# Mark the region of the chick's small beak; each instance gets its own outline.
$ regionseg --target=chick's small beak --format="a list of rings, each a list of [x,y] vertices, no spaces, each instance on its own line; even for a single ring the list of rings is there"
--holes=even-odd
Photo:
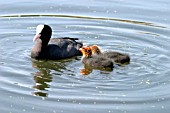
[[[82,52],[82,48],[81,48],[78,50]]]
[[[79,51],[82,51],[82,48],[80,48]]]
[[[40,38],[41,34],[36,34],[33,39],[33,43],[34,42],[39,38]]]

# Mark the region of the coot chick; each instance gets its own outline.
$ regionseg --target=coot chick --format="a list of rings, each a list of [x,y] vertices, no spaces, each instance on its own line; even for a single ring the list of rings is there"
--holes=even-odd
[[[93,45],[92,47],[91,45],[92,55],[96,55],[95,56],[97,55],[102,56],[106,58],[112,59],[114,62],[114,63],[121,64],[126,64],[127,62],[127,65],[130,61],[130,56],[126,54],[118,52],[112,51],[101,52],[101,51],[97,45]]]
[[[82,55],[80,51],[78,50],[84,45],[80,42],[77,42],[78,38],[71,38],[67,37],[59,38],[54,38],[50,39],[52,34],[52,30],[50,26],[48,25],[42,24],[44,25],[38,25],[36,29],[36,34],[33,40],[34,41],[38,40],[37,41],[31,52],[31,57],[37,59],[48,59],[55,60],[67,58],[71,58],[70,57]]]
[[[112,61],[111,60],[104,57],[98,56],[92,56],[92,51],[90,47],[88,46],[84,47],[83,45],[83,47],[79,49],[82,53],[83,54],[82,59],[83,64],[87,66],[91,67],[95,69],[106,70],[113,70],[114,65]]]

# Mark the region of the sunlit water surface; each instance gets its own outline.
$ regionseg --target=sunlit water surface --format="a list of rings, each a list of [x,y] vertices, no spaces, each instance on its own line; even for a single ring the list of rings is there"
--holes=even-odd
[[[87,0],[81,1],[59,0],[43,1],[25,0],[21,2],[20,0],[10,1],[1,1],[0,14],[0,89],[0,112],[5,113],[91,113],[169,113],[170,109],[170,56],[170,28],[170,15],[170,6],[169,8],[170,1],[166,0],[144,0],[140,1],[132,0],[124,1],[126,0]],[[35,43],[31,42],[35,34],[35,29],[37,25],[44,23],[49,24],[53,30],[53,37],[63,37],[61,36],[77,37],[86,45],[98,44],[103,51],[117,51],[129,54],[131,58],[130,64],[123,66],[115,66],[114,71],[91,70],[85,76],[80,73],[84,68],[81,61],[81,56],[57,61],[44,60],[38,61],[30,59],[30,52]]]

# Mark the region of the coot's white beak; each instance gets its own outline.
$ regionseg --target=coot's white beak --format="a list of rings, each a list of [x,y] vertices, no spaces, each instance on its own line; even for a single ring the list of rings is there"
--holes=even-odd
[[[41,34],[40,34],[42,31],[44,27],[45,26],[41,24],[37,26],[36,30],[36,34],[33,39],[33,42],[37,40],[39,37],[40,39]]]
[[[82,51],[82,48],[80,48],[79,51]]]
[[[39,38],[40,38],[41,34],[36,34],[33,39],[33,43],[34,42]]]

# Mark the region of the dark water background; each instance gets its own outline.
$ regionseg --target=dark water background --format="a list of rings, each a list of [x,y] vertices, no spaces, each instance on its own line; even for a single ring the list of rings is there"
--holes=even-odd
[[[82,1],[74,0],[44,0],[40,1],[30,0],[19,0],[11,1],[1,1],[0,14],[0,87],[0,112],[3,113],[85,113],[169,113],[170,109],[170,56],[170,14],[169,0],[143,0],[139,1],[133,0],[80,0]],[[35,29],[37,25],[43,23],[49,24],[53,30],[53,37],[69,36],[70,37],[77,37],[87,45],[97,44],[101,47],[103,51],[108,50],[112,50],[126,53],[131,56],[131,64],[124,66],[116,66],[112,72],[94,70],[86,76],[81,75],[80,72],[83,68],[81,61],[81,57],[77,57],[58,61],[33,61],[30,57],[31,48],[35,45],[32,41],[35,34]]]

